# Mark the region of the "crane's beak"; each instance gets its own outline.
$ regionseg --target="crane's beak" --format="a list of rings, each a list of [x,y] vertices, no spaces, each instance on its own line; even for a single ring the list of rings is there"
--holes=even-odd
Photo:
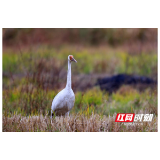
[[[77,63],[77,62],[73,57],[72,60],[73,61]]]

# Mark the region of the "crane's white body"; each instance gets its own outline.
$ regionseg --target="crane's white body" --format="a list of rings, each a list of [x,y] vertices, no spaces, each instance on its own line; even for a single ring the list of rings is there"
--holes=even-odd
[[[63,90],[59,92],[53,100],[51,109],[53,113],[54,111],[56,115],[69,115],[70,110],[73,108],[75,100],[75,96],[73,91],[72,89],[68,89],[64,88]]]
[[[54,111],[55,115],[69,115],[70,110],[73,108],[75,100],[75,96],[73,91],[71,87],[71,61],[69,55],[68,58],[68,65],[67,82],[66,87],[61,91],[57,94],[53,100],[51,108],[51,117],[52,119],[52,114]],[[77,61],[73,58],[72,62],[73,61]]]

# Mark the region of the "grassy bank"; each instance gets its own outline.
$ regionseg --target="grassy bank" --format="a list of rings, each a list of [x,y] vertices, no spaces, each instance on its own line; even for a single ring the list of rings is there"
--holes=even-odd
[[[37,130],[40,131],[49,131],[46,126],[50,127],[52,131],[56,131],[50,123],[49,120],[51,104],[54,97],[59,91],[65,87],[67,71],[67,55],[74,55],[74,58],[79,62],[76,64],[72,64],[72,87],[75,93],[76,100],[75,101],[75,105],[70,113],[71,117],[70,120],[74,122],[77,115],[85,121],[85,124],[91,121],[92,118],[99,119],[95,122],[98,127],[96,130],[92,129],[83,129],[88,132],[92,130],[97,131],[101,128],[99,124],[105,119],[105,124],[108,120],[108,125],[112,125],[115,113],[153,113],[156,120],[157,116],[157,91],[149,88],[142,92],[130,86],[123,86],[117,91],[110,95],[106,92],[100,90],[98,86],[93,85],[99,75],[103,76],[121,73],[144,75],[157,80],[157,54],[153,52],[135,54],[131,54],[121,50],[105,48],[101,47],[96,49],[92,48],[63,47],[56,49],[45,46],[42,47],[34,48],[31,50],[5,50],[3,54],[3,131],[29,131],[28,129],[24,128],[18,129],[18,126],[23,119],[27,124],[25,125],[30,125],[29,119],[39,119],[43,124],[46,118],[47,122],[44,128]],[[119,131],[149,131],[147,128],[150,123],[140,129],[135,128],[130,130],[126,129],[120,127]],[[108,129],[108,131],[116,131],[116,127],[112,129]],[[11,127],[13,121],[17,121],[14,124],[14,128]],[[63,131],[69,131],[65,125]],[[91,79],[85,78],[92,75]],[[30,131],[36,131],[36,129],[31,129]],[[84,131],[81,129],[77,129],[77,131]],[[39,127],[37,123],[35,128]],[[62,131],[59,127],[58,131]],[[75,131],[75,129],[71,129],[71,131]],[[112,117],[110,122],[109,117]],[[153,131],[157,130],[155,127]]]

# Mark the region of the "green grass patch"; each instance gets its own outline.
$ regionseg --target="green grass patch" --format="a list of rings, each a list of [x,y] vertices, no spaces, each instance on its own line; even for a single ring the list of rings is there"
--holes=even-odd
[[[126,95],[125,93],[127,89],[128,91],[128,87],[123,86],[115,93],[109,96],[107,93],[103,92],[97,88],[95,88],[91,90],[86,91],[85,93],[81,92],[77,92],[75,95],[76,99],[75,100],[75,105],[71,111],[71,114],[79,114],[90,115],[94,113],[96,113],[100,115],[112,115],[115,113],[133,113],[137,111],[142,109],[145,110],[146,108],[152,113],[157,114],[157,94],[152,94],[152,93],[148,91],[141,93],[131,88],[130,89]],[[40,113],[44,115],[48,114],[49,115],[50,115],[51,105],[53,99],[58,92],[56,91],[49,91],[51,90],[45,91],[40,88],[31,88],[31,86],[29,90],[23,91],[24,88],[16,88],[11,91],[3,91],[3,114],[6,115],[11,115],[15,113],[23,115],[37,115]]]
[[[134,55],[129,54],[125,52],[118,51],[102,50],[95,50],[86,49],[79,51],[70,48],[64,47],[58,50],[52,49],[48,47],[41,47],[36,50],[32,51],[24,51],[20,53],[21,52],[15,51],[17,52],[10,51],[3,53],[3,71],[6,72],[10,72],[17,73],[26,71],[33,72],[35,71],[36,64],[40,61],[44,63],[48,63],[48,67],[53,67],[52,64],[56,62],[56,67],[60,68],[61,66],[62,68],[62,63],[66,63],[65,65],[67,68],[67,56],[70,55],[74,55],[74,56],[78,63],[72,67],[72,69],[73,73],[77,73],[77,74],[81,73],[85,74],[94,73],[102,73],[106,72],[109,74],[122,73],[146,75],[151,76],[153,72],[153,70],[155,70],[154,74],[155,74],[157,66],[157,54],[142,53]]]

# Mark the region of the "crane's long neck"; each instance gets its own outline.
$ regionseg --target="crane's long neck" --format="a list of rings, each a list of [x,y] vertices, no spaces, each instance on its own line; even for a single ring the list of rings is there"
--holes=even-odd
[[[72,62],[68,61],[68,67],[67,80],[66,88],[70,89],[71,87],[71,63]]]

